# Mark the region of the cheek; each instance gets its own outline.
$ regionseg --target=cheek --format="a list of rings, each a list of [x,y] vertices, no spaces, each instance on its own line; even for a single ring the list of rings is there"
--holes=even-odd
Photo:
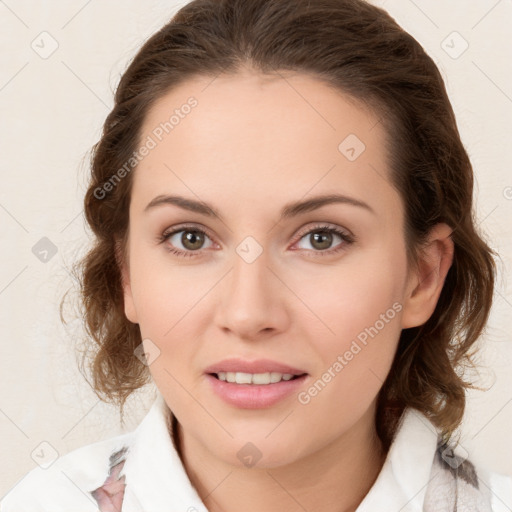
[[[321,273],[317,272],[314,277],[298,281],[296,290],[305,300],[313,316],[309,321],[319,325],[324,337],[343,341],[354,338],[362,331],[378,322],[382,314],[396,324],[400,307],[393,304],[401,304],[403,297],[402,292],[405,280],[405,260],[401,255],[388,251],[376,250],[354,254],[340,263],[338,268],[328,267]]]
[[[339,400],[343,396],[343,401],[357,407],[372,400],[384,381],[391,366],[401,331],[402,291],[405,275],[405,258],[399,253],[379,250],[374,252],[369,251],[350,261],[346,260],[335,273],[331,269],[328,274],[312,281],[304,279],[300,294],[307,298],[307,304],[314,313],[306,322],[302,320],[323,364],[320,388],[324,382],[333,382],[330,393],[324,395],[325,400]]]
[[[132,290],[142,338],[149,347],[149,352],[153,351],[158,355],[148,367],[158,387],[162,390],[169,388],[169,393],[175,395],[180,388],[174,379],[181,383],[196,378],[189,373],[195,369],[194,361],[202,338],[212,320],[211,301],[208,297],[220,277],[207,265],[194,265],[186,266],[173,263],[171,259],[161,255],[151,260],[141,250],[140,254],[134,253],[132,261]],[[188,399],[185,394],[182,399]]]
[[[134,250],[131,256],[131,281],[133,298],[142,332],[164,339],[169,332],[182,318],[186,322],[186,317],[192,310],[201,298],[206,295],[215,282],[211,272],[200,265],[193,265],[187,266],[176,263],[163,247],[157,249],[145,250]]]

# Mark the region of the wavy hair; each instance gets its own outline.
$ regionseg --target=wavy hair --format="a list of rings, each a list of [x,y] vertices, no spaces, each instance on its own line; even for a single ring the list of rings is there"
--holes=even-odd
[[[195,77],[234,73],[248,66],[262,74],[278,75],[281,69],[308,74],[369,107],[381,119],[387,138],[387,157],[393,183],[405,204],[405,238],[409,265],[417,265],[423,243],[433,225],[442,221],[453,228],[454,257],[433,315],[423,325],[402,330],[392,367],[378,395],[376,427],[384,446],[389,446],[404,408],[409,406],[426,414],[448,439],[463,420],[467,388],[476,387],[458,375],[466,363],[474,367],[472,347],[484,330],[491,307],[496,270],[493,251],[478,231],[473,206],[473,169],[457,128],[455,116],[438,68],[419,43],[384,10],[360,0],[195,0],[182,7],[173,18],[143,44],[124,72],[116,89],[114,106],[105,121],[100,139],[92,148],[90,180],[84,201],[85,215],[94,237],[92,248],[74,267],[80,282],[81,308],[86,330],[86,349],[80,368],[85,377],[92,375],[91,385],[100,399],[123,406],[129,395],[150,381],[149,370],[133,353],[142,341],[139,327],[126,319],[118,254],[125,258],[133,169],[113,187],[106,186],[139,148],[141,126],[152,105],[172,88]]]

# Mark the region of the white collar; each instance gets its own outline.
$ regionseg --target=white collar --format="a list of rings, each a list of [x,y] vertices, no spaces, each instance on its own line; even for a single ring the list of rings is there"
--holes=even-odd
[[[135,430],[132,444],[120,476],[125,475],[126,488],[123,503],[123,512],[152,512],[169,511],[208,512],[188,477],[170,436],[167,424],[169,409],[161,393],[157,389],[157,398],[146,416]]]
[[[161,511],[208,512],[188,477],[170,436],[167,424],[169,409],[162,395],[157,390],[157,398],[146,416],[134,432],[134,437],[121,475],[126,475],[126,485],[123,503],[123,512]],[[413,409],[407,408],[403,415],[383,466],[374,484],[358,508],[356,512],[397,512],[421,512],[437,443],[437,432],[432,423],[421,413]]]
[[[406,408],[398,426],[396,433],[383,466],[374,484],[355,512],[373,512],[377,510],[381,512],[422,512],[427,486],[429,482],[432,464],[437,446],[437,439],[438,433],[434,426],[424,414],[412,408]]]

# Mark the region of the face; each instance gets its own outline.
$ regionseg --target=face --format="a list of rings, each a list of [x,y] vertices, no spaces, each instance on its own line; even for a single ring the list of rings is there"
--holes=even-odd
[[[125,273],[125,310],[128,318],[139,325],[149,357],[151,376],[186,434],[218,459],[240,467],[239,450],[250,442],[259,450],[260,466],[280,466],[318,451],[351,432],[374,408],[376,397],[390,369],[404,321],[404,299],[410,291],[403,231],[404,215],[402,200],[390,182],[384,146],[384,130],[377,117],[339,92],[307,75],[289,75],[271,80],[249,72],[231,76],[193,79],[159,99],[146,117],[140,141],[150,148],[134,172]],[[229,384],[209,375],[209,367],[232,357],[250,362],[263,359],[289,366],[306,376],[270,385],[276,390],[260,392],[255,388],[266,384]],[[330,195],[342,197],[336,202],[311,200]],[[200,201],[205,211],[183,207]],[[182,206],[164,196],[181,196]]]

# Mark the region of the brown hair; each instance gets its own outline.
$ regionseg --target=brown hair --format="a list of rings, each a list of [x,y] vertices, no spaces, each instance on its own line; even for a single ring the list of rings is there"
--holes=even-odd
[[[151,380],[148,369],[133,353],[142,340],[139,327],[125,318],[120,270],[116,258],[116,240],[124,256],[133,171],[129,173],[99,199],[98,192],[129,161],[140,142],[140,128],[152,104],[177,85],[196,76],[215,76],[221,73],[235,73],[247,65],[263,74],[278,75],[280,70],[307,73],[368,106],[379,116],[387,135],[388,160],[393,185],[398,189],[405,205],[405,237],[409,264],[416,266],[424,239],[435,224],[443,221],[453,228],[454,258],[434,313],[424,325],[402,331],[392,368],[378,395],[376,426],[384,445],[388,447],[405,406],[422,411],[449,438],[462,420],[466,402],[465,389],[475,387],[458,373],[465,363],[474,366],[469,350],[485,328],[491,306],[496,269],[492,251],[478,233],[472,204],[473,174],[471,163],[461,141],[453,111],[439,70],[417,41],[402,29],[387,12],[360,0],[193,0],[182,8],[163,28],[146,41],[125,71],[115,92],[115,103],[104,124],[102,137],[92,150],[92,166],[89,186],[84,201],[87,221],[95,236],[94,245],[77,266],[89,349],[89,369],[93,376],[92,387],[100,398],[123,405],[130,394]]]

